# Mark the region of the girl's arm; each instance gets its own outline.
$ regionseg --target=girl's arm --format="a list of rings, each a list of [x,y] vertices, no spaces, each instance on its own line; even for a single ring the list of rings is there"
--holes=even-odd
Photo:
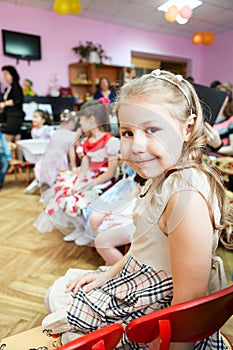
[[[94,180],[94,184],[97,185],[104,183],[110,180],[115,176],[118,164],[118,156],[116,155],[112,156],[108,156],[108,170],[100,175]]]
[[[87,168],[84,172],[83,170],[82,163],[83,165],[83,161],[82,159],[81,167],[81,171],[83,171],[84,176],[80,178],[80,175],[79,178],[75,181],[77,182],[75,183],[80,185],[76,185],[74,192],[79,189],[83,191],[89,189],[87,188],[93,187],[96,185],[98,185],[106,182],[112,179],[115,175],[118,164],[118,160],[116,155],[112,156],[109,156],[108,159],[108,170],[100,175],[94,179],[89,181],[85,184],[86,183],[82,184],[80,182],[82,178],[84,178],[87,171]]]
[[[84,184],[81,183],[83,179],[84,179],[86,174],[89,170],[89,160],[87,156],[83,156],[80,168],[79,167],[79,171],[78,176],[73,185],[72,193],[74,193],[80,190],[85,186],[85,182]]]
[[[80,168],[79,181],[81,181],[85,178],[86,174],[89,170],[90,169],[89,160],[87,156],[85,155],[84,155],[81,162]]]
[[[163,216],[168,235],[174,290],[172,305],[182,302],[187,301],[206,295],[211,269],[212,251],[213,229],[207,204],[205,200],[199,193],[192,191],[181,191],[171,197],[167,207]]]
[[[68,153],[69,156],[69,160],[71,169],[75,169],[77,167],[76,160],[76,155],[75,148],[76,147],[72,146]]]
[[[206,295],[207,291],[211,268],[212,252],[213,229],[207,204],[203,197],[199,193],[190,191],[182,191],[172,196],[165,211],[163,218],[168,236],[170,253],[174,293],[173,296],[172,305],[202,297]],[[192,350],[194,347],[194,343],[172,343],[169,350]]]
[[[205,122],[205,131],[207,138],[207,142],[210,147],[217,151],[221,148],[222,144],[222,141],[219,134],[218,130],[217,130],[209,124],[210,123]]]
[[[66,293],[70,293],[74,288],[74,294],[76,294],[78,290],[82,287],[83,289],[86,293],[93,289],[93,288],[97,288],[100,287],[109,280],[113,278],[121,271],[125,264],[128,255],[124,255],[126,256],[123,256],[121,260],[120,260],[106,271],[101,273],[94,273],[88,274],[72,282],[71,284],[67,285]]]

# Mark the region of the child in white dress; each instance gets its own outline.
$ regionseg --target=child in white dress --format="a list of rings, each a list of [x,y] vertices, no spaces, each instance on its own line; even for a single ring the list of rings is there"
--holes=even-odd
[[[199,100],[194,89],[190,83],[181,77],[166,71],[155,70],[151,73],[135,79],[121,87],[117,102],[117,107],[120,124],[121,146],[121,155],[140,176],[148,180],[142,193],[138,198],[133,215],[136,230],[128,253],[114,265],[103,272],[97,271],[92,272],[76,269],[69,269],[65,276],[58,279],[50,289],[46,299],[50,313],[43,321],[43,327],[51,329],[55,333],[63,333],[62,338],[63,343],[109,324],[118,322],[125,325],[133,319],[147,313],[206,295],[211,281],[211,264],[221,234],[224,229],[229,240],[232,234],[232,212],[218,175],[204,162],[202,157],[206,142],[202,111]],[[171,344],[170,349],[189,350],[224,349],[221,333],[217,332],[208,338],[193,344]],[[130,343],[125,334],[118,347],[122,349],[145,349],[147,345]]]
[[[28,145],[29,150],[30,148],[30,143],[33,143],[32,139],[33,140],[49,140],[53,132],[53,126],[52,128],[51,123],[50,114],[46,111],[42,111],[44,110],[37,109],[36,111],[35,109],[33,116],[31,134],[32,140],[22,141],[18,142],[19,146],[21,145],[25,147],[25,144],[27,141]],[[28,194],[32,194],[36,192],[40,185],[36,165],[35,166],[34,170],[35,174],[35,177],[33,181],[28,185],[24,191],[24,193]],[[37,165],[37,160],[36,159],[36,163]],[[40,162],[39,158],[38,162]]]

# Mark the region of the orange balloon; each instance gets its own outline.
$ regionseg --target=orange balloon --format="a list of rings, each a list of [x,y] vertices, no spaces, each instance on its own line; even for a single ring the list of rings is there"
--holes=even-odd
[[[213,32],[207,31],[203,33],[203,37],[202,41],[204,45],[211,45],[213,43],[214,39],[214,34],[212,33]]]
[[[68,0],[55,0],[53,6],[54,11],[58,14],[62,15],[66,15],[68,14],[70,9],[70,5]]]
[[[81,4],[79,0],[70,0],[70,8],[69,12],[74,15],[75,15],[81,12],[82,5]]]
[[[192,38],[192,42],[196,45],[198,45],[202,43],[203,41],[203,34],[201,32],[197,32],[193,34]]]
[[[169,22],[175,22],[176,20],[176,18],[179,12],[177,7],[174,5],[170,7],[167,11],[166,13],[165,11],[165,19]]]

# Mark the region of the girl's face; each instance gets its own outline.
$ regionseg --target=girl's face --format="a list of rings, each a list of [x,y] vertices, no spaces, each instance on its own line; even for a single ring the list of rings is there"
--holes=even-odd
[[[12,84],[13,80],[13,78],[10,73],[6,70],[3,71],[3,76],[6,83],[11,84]]]
[[[37,112],[35,112],[33,116],[32,124],[34,128],[35,127],[39,128],[43,126],[45,122],[45,119],[41,117],[41,115]]]
[[[188,135],[187,122],[183,123],[172,117],[168,109],[164,106],[143,102],[139,105],[134,103],[122,104],[119,108],[120,131],[121,139],[121,154],[123,158],[127,160],[129,166],[133,168],[142,178],[152,178],[161,177],[167,169],[176,164],[181,155],[184,143],[187,139]]]
[[[88,118],[85,116],[80,116],[80,127],[83,133],[86,133],[91,131],[91,128],[92,130],[94,126],[93,125],[93,120],[94,116],[93,118],[92,116]]]

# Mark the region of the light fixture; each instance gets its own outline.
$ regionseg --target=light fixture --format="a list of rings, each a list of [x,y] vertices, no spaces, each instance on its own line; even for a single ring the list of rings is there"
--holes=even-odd
[[[157,8],[160,11],[165,12],[165,19],[169,22],[176,22],[182,25],[187,23],[188,21],[192,16],[192,10],[196,8],[201,5],[202,5],[202,1],[200,0],[169,0],[162,5]],[[173,8],[175,8],[177,13],[177,15],[174,14]]]
[[[170,7],[174,5],[177,6],[178,9],[180,9],[184,6],[188,5],[191,8],[189,9],[194,9],[198,7],[204,3],[200,0],[169,0],[162,5],[157,8],[158,11],[166,12]]]

